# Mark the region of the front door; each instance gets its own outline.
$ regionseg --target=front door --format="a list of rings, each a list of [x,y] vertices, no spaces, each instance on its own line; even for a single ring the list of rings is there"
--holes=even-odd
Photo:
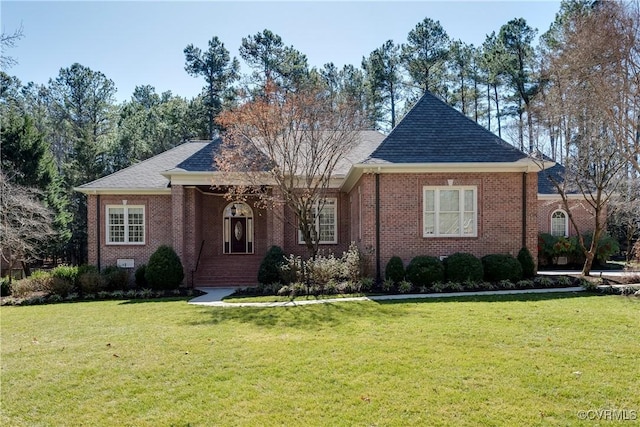
[[[231,220],[231,253],[247,253],[247,218],[241,217],[232,217]]]

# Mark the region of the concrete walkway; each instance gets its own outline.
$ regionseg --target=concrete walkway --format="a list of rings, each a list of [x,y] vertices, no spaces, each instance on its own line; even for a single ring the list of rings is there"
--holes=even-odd
[[[557,293],[566,292],[580,292],[585,290],[581,287],[515,290],[485,291],[443,293],[419,294],[387,295],[370,296],[343,298],[336,298],[317,300],[299,300],[279,302],[263,302],[229,303],[222,301],[223,298],[232,294],[237,288],[228,287],[230,288],[196,288],[206,294],[190,300],[189,304],[205,306],[221,307],[293,307],[306,305],[341,302],[364,301],[402,300],[475,296],[508,295],[531,294]]]

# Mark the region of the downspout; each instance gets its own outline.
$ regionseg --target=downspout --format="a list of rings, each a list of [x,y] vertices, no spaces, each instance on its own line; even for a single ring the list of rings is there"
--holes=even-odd
[[[527,187],[527,172],[523,172],[522,177],[522,247],[525,248],[527,247]]]
[[[100,196],[101,195],[97,194],[96,199],[97,224],[97,243],[96,241],[97,249],[97,266],[99,272],[101,269],[101,217],[100,200]]]
[[[375,194],[376,202],[375,209],[376,231],[376,282],[381,284],[381,270],[380,247],[380,176],[379,171],[375,175]]]

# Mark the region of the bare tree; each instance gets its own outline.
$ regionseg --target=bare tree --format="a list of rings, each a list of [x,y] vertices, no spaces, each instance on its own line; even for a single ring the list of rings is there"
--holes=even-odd
[[[574,14],[564,25],[564,45],[571,49],[565,57],[569,62],[569,67],[574,70],[583,70],[578,76],[592,90],[591,99],[604,113],[610,130],[620,151],[635,170],[640,171],[640,3],[636,0],[627,2],[597,2],[591,7]]]
[[[615,26],[609,26],[611,16],[608,6],[614,2],[601,2],[592,9],[580,9],[568,15],[562,24],[561,37],[557,38],[555,46],[546,53],[544,79],[547,83],[542,94],[538,99],[542,119],[556,124],[563,139],[566,173],[563,180],[553,180],[564,202],[571,224],[579,236],[579,242],[586,258],[582,273],[589,275],[596,253],[598,242],[605,230],[607,206],[625,174],[627,163],[619,148],[628,141],[618,124],[612,122],[611,115],[616,108],[629,112],[628,105],[619,101],[629,98],[629,93],[620,93],[632,89],[624,83],[629,80],[618,72],[626,44],[616,39],[612,32]],[[569,205],[569,195],[576,192],[581,193],[594,214],[593,238],[591,244],[587,247]],[[612,30],[602,34],[607,29]]]
[[[47,243],[55,234],[51,226],[53,215],[51,211],[41,203],[38,197],[39,193],[33,189],[12,184],[4,173],[0,173],[0,252],[3,259],[8,265],[10,272],[19,261],[25,265],[29,260],[37,259]],[[8,279],[11,280],[11,273]]]
[[[17,64],[16,59],[6,54],[6,50],[15,47],[18,40],[22,39],[24,37],[22,24],[19,28],[12,33],[4,33],[0,34],[0,51],[2,52],[0,55],[0,69],[5,70]]]
[[[229,187],[226,194],[231,197],[257,196],[265,207],[280,205],[292,211],[303,240],[311,256],[317,254],[319,238],[315,225],[324,205],[332,176],[338,164],[359,142],[359,131],[362,127],[363,118],[357,105],[346,98],[337,99],[321,84],[315,83],[300,91],[288,93],[272,83],[267,83],[264,95],[246,102],[237,108],[220,114],[218,121],[226,130],[220,152],[215,159],[218,168],[239,178],[238,185]]]

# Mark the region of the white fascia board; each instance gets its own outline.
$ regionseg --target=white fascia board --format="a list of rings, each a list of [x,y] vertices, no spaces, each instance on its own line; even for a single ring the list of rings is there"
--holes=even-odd
[[[511,163],[499,162],[457,163],[391,163],[369,164],[356,164],[352,166],[342,186],[342,190],[347,192],[351,190],[363,174],[369,173],[378,174],[382,173],[389,174],[414,173],[439,173],[443,172],[456,173],[482,173],[497,172],[501,173],[516,172],[538,172],[544,169],[544,166],[529,158],[525,158]]]
[[[88,188],[76,187],[72,190],[88,195],[171,195],[171,188],[157,188],[159,189],[148,188]]]
[[[172,185],[194,186],[203,185],[221,185],[225,186],[242,185],[251,185],[255,184],[255,180],[247,180],[246,174],[239,172],[231,172],[227,173],[217,172],[197,172],[177,171],[172,171],[163,172],[162,175],[169,179]],[[345,178],[338,176],[330,179],[329,188],[340,188]],[[262,185],[273,186],[276,182],[266,173],[264,179],[259,183]]]
[[[538,193],[538,197],[537,195],[538,200],[545,201],[562,201],[562,198],[560,194],[544,194]],[[583,200],[586,198],[581,194],[569,194],[565,197],[570,200]]]

